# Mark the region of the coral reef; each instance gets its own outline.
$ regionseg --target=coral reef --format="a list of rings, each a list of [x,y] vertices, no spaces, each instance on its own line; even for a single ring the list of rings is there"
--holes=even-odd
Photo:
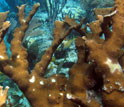
[[[97,20],[87,24],[82,28],[82,24],[85,23],[83,17],[79,24],[73,19],[70,19],[67,15],[64,21],[55,21],[54,35],[54,41],[53,39],[52,44],[46,51],[39,62],[38,62],[29,74],[28,68],[28,64],[27,57],[28,54],[26,50],[22,45],[22,41],[25,35],[25,33],[29,26],[31,20],[40,5],[39,3],[35,4],[27,17],[25,19],[25,12],[24,14],[25,5],[21,5],[18,9],[19,11],[18,15],[19,19],[20,27],[16,28],[13,35],[13,39],[11,42],[11,50],[12,54],[10,58],[8,58],[5,45],[3,39],[10,25],[9,21],[5,21],[8,12],[0,14],[5,14],[0,17],[0,69],[4,74],[8,75],[11,79],[15,81],[21,90],[29,101],[32,107],[75,107],[79,106],[84,107],[100,107],[101,105],[104,107],[123,107],[124,103],[124,87],[123,80],[124,82],[123,65],[123,57],[124,53],[123,49],[124,41],[124,7],[123,8],[124,2],[121,0],[115,0],[115,4],[113,8],[94,9]],[[77,63],[73,65],[69,72],[69,78],[67,79],[65,75],[59,74],[55,74],[49,77],[45,78],[46,71],[54,53],[57,48],[62,42],[74,29],[80,35],[75,41],[76,46],[78,53],[78,59]],[[91,32],[87,32],[87,27],[90,27]],[[105,39],[101,39],[101,35],[105,35]]]
[[[5,105],[8,93],[8,91],[9,87],[6,87],[4,91],[2,86],[0,86],[0,107],[4,107]]]
[[[47,11],[48,17],[48,23],[49,21],[52,25],[54,23],[58,14],[62,12],[62,10],[67,2],[67,0],[61,0],[63,1],[59,0],[51,0],[53,1],[49,0],[46,0],[45,2],[45,6]]]
[[[94,14],[93,12],[94,8],[105,8],[112,7],[114,3],[114,0],[80,0],[80,1],[82,8],[86,11],[85,18],[86,16],[85,22],[90,22],[95,19]],[[90,17],[89,18],[89,16],[90,16]]]

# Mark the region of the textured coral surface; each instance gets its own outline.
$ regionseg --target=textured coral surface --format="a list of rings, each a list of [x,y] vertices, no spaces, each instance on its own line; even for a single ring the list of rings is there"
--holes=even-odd
[[[8,58],[5,45],[3,39],[10,25],[9,21],[5,21],[7,16],[8,12],[0,13],[0,68],[3,73],[7,75],[14,80],[25,95],[29,101],[32,107],[79,107],[77,106],[86,107],[99,107],[103,104],[103,107],[123,107],[124,103],[124,86],[123,81],[124,83],[123,66],[124,68],[123,57],[124,53],[122,48],[124,44],[124,2],[121,0],[115,0],[115,4],[113,8],[94,9],[97,20],[87,24],[82,29],[82,25],[84,21],[83,17],[79,24],[74,21],[76,20],[70,19],[67,15],[64,21],[55,21],[54,35],[54,39],[51,46],[47,49],[45,53],[40,60],[35,66],[31,73],[28,72],[28,65],[27,56],[28,54],[26,50],[22,45],[22,41],[25,33],[29,26],[31,20],[40,5],[39,3],[35,4],[29,14],[26,18],[24,13],[25,5],[21,5],[18,9],[18,14],[20,26],[16,28],[13,34],[13,39],[11,42],[11,48],[12,54],[10,58]],[[75,40],[76,47],[78,52],[78,59],[77,63],[73,65],[69,72],[69,80],[63,75],[59,74],[55,74],[47,78],[44,77],[46,71],[49,64],[52,59],[52,55],[65,38],[70,34],[73,29],[81,35]],[[87,32],[87,27],[90,27],[91,32]],[[101,39],[101,35],[105,35],[105,39]]]

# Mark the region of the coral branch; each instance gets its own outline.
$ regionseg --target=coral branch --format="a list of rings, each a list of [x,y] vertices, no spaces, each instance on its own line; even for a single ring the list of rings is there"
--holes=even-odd
[[[74,29],[79,29],[79,31],[84,32],[80,30],[81,27],[83,23],[82,21],[80,24],[77,24],[77,23],[73,21],[75,24],[72,23],[71,19],[70,19],[67,17],[66,17],[64,22],[58,21],[55,22],[54,37],[54,39],[50,48],[47,49],[45,53],[42,57],[41,61],[38,63],[36,65],[34,69],[34,73],[35,72],[39,73],[37,74],[43,76],[48,66],[48,65],[50,62],[53,54],[59,45],[61,44],[65,37],[69,35],[73,28]],[[69,25],[69,27],[67,26]],[[69,20],[71,21],[68,21]],[[68,30],[67,28],[68,27]]]
[[[24,16],[25,18],[24,11],[25,5],[23,5],[20,7],[18,7],[19,11],[19,21],[21,25],[20,27],[15,29],[14,34],[13,33],[14,38],[11,42],[11,46],[12,56],[9,61],[9,64],[7,61],[6,65],[2,65],[4,70],[4,74],[5,73],[10,76],[13,80],[17,82],[22,89],[26,89],[24,88],[27,87],[28,81],[28,67],[27,56],[27,52],[25,48],[23,47],[21,43],[24,36],[25,32],[27,29],[29,25],[29,23],[31,20],[31,19],[37,10],[40,5],[39,4],[40,3],[35,4],[32,10],[27,17],[26,21],[25,19]]]
[[[79,107],[77,106],[86,107],[100,107],[101,105],[107,107],[123,107],[124,103],[124,76],[123,72],[124,64],[124,52],[123,48],[124,42],[124,2],[121,0],[115,0],[115,8],[99,9],[94,9],[96,16],[97,20],[87,24],[82,29],[82,26],[84,19],[81,20],[80,24],[76,23],[74,19],[70,19],[67,15],[64,21],[56,21],[55,24],[54,35],[54,39],[51,46],[47,49],[41,60],[37,63],[31,73],[29,75],[28,70],[27,53],[25,48],[22,45],[22,40],[25,35],[25,31],[26,31],[33,16],[39,7],[39,3],[34,5],[32,10],[29,14],[25,20],[24,10],[25,5],[18,7],[19,12],[18,16],[19,16],[20,27],[15,29],[13,37],[14,37],[11,43],[11,47],[12,55],[9,60],[6,52],[6,48],[3,39],[5,33],[10,25],[10,23],[5,21],[7,13],[4,15],[4,19],[0,19],[0,41],[1,39],[0,46],[0,67],[1,71],[13,79],[18,85],[21,90],[22,90],[32,106],[33,107]],[[73,30],[79,33],[82,37],[78,37],[75,42],[76,44],[76,48],[78,52],[78,61],[70,68],[69,73],[69,80],[64,75],[60,74],[55,74],[47,78],[43,77],[51,60],[53,54],[57,48],[62,42],[71,32]],[[6,89],[4,98],[1,94],[3,103],[1,105],[5,103],[6,97],[6,93],[9,89]],[[91,33],[87,32],[87,27],[90,27]],[[105,39],[101,39],[101,35],[105,35]],[[3,92],[2,87],[0,87],[0,93]],[[99,100],[95,97],[99,97],[98,93],[100,96]]]
[[[84,102],[82,98],[81,100],[81,98],[68,93],[66,96],[68,99],[77,104],[81,107],[101,107],[99,106],[101,105],[96,102],[94,102],[90,99],[89,99],[85,101]],[[91,102],[92,102],[92,103],[91,104]]]
[[[6,51],[6,47],[3,39],[10,25],[10,22],[9,21],[5,21],[7,17],[8,13],[9,12],[4,12],[6,13],[0,13],[0,63],[4,63],[3,62],[8,60],[8,57]]]
[[[3,107],[5,105],[8,94],[8,91],[9,87],[6,87],[4,91],[2,86],[0,86],[0,107]]]
[[[94,60],[94,63],[95,61],[97,67],[95,69],[96,73],[102,75],[103,81],[103,100],[104,106],[116,106],[121,107],[122,104],[123,106],[123,102],[124,96],[122,95],[123,91],[123,87],[124,87],[122,83],[124,80],[124,75],[123,75],[121,66],[118,61],[119,59],[120,54],[122,46],[124,45],[124,30],[123,32],[124,26],[124,15],[123,8],[124,2],[123,2],[120,0],[115,0],[115,6],[116,6],[114,11],[108,15],[102,16],[105,17],[111,17],[112,19],[111,26],[112,24],[112,32],[110,33],[106,33],[108,37],[109,38],[105,39],[104,43],[99,43],[91,39],[92,40],[84,39],[86,40],[85,42],[90,51],[90,56],[89,54],[90,60]],[[121,100],[119,99],[120,97],[121,95]],[[107,29],[102,29],[105,30],[109,30]],[[115,97],[116,95],[116,99]],[[103,22],[104,24],[104,21]]]

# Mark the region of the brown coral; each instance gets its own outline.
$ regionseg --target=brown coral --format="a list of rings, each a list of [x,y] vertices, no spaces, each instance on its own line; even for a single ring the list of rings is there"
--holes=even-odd
[[[7,86],[4,91],[2,86],[0,86],[0,107],[3,107],[5,105],[8,94],[8,91],[9,87]]]
[[[75,107],[79,106],[84,107],[100,107],[101,104],[106,107],[123,107],[124,103],[124,94],[123,96],[124,89],[123,80],[124,82],[124,77],[121,66],[123,67],[123,57],[124,53],[122,49],[124,42],[124,11],[123,13],[124,7],[123,8],[124,3],[120,0],[115,0],[115,7],[111,9],[96,9],[95,12],[97,16],[97,20],[93,22],[88,24],[82,29],[83,19],[81,20],[80,24],[77,24],[74,19],[70,19],[67,15],[64,21],[55,21],[54,38],[51,47],[48,48],[42,58],[35,66],[31,73],[29,75],[28,70],[27,53],[25,48],[23,47],[21,43],[24,37],[24,35],[29,25],[31,19],[37,10],[40,4],[35,4],[32,10],[29,14],[25,20],[24,9],[25,5],[18,7],[19,11],[19,17],[20,27],[15,29],[14,34],[14,38],[11,43],[12,47],[11,49],[12,55],[9,60],[6,51],[6,47],[2,38],[0,45],[0,65],[2,72],[10,77],[17,83],[19,87],[24,93],[27,98],[33,107]],[[44,78],[45,73],[48,66],[52,58],[52,56],[55,51],[65,38],[65,37],[69,35],[72,30],[79,32],[80,36],[84,36],[76,38],[76,47],[78,51],[78,59],[77,63],[73,65],[69,72],[69,80],[63,75],[55,74],[48,78]],[[99,101],[95,98],[93,92],[96,93],[101,93],[101,101]],[[87,26],[89,26],[92,32],[90,33],[86,31]],[[1,26],[7,28],[9,27],[8,23],[5,23]],[[103,33],[105,36],[105,40],[100,38]],[[112,30],[109,29],[112,25]]]

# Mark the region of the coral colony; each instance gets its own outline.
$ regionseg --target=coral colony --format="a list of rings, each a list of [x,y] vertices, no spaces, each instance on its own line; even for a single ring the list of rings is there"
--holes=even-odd
[[[13,34],[13,38],[11,42],[11,51],[12,53],[9,59],[6,51],[6,47],[3,39],[10,25],[10,21],[5,21],[7,17],[8,12],[0,13],[0,67],[2,72],[16,82],[18,86],[24,94],[30,103],[32,107],[100,107],[101,105],[104,107],[124,107],[124,76],[123,72],[124,66],[124,51],[122,48],[124,44],[124,0],[115,0],[115,4],[114,4],[113,8],[98,8],[94,9],[95,14],[97,19],[93,22],[86,24],[82,29],[82,25],[84,22],[83,18],[78,25],[75,20],[70,18],[66,16],[64,21],[55,21],[55,27],[53,32],[54,38],[52,44],[46,51],[39,62],[36,64],[31,73],[28,72],[28,65],[27,56],[28,54],[26,50],[22,45],[22,41],[24,37],[25,33],[29,26],[30,21],[38,9],[40,5],[39,3],[34,4],[32,9],[26,18],[24,13],[25,5],[21,5],[18,9],[18,14],[20,26],[15,29]],[[49,77],[44,77],[47,68],[49,64],[52,59],[52,56],[57,48],[62,42],[72,31],[73,30],[79,33],[80,36],[75,40],[76,48],[78,51],[78,59],[77,63],[72,66],[69,71],[69,78],[67,79],[64,75],[60,74],[55,74]],[[0,101],[1,107],[5,102],[7,95],[8,87],[6,87],[4,94],[1,86],[0,89]],[[91,32],[87,32],[87,27],[91,28]],[[101,37],[104,33],[105,39],[101,39]]]

